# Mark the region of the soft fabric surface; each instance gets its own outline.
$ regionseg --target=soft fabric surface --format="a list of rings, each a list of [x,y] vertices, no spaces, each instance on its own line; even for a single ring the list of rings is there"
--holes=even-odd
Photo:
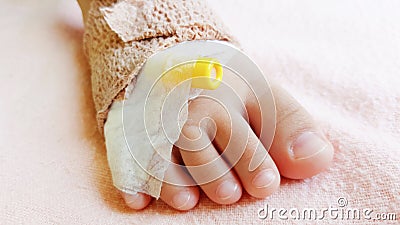
[[[343,208],[372,209],[376,212],[395,213],[400,217],[400,51],[400,1],[385,1],[298,1],[292,0],[274,1],[256,0],[252,1],[224,0],[210,2],[241,42],[243,47],[268,75],[279,81],[305,106],[321,125],[335,147],[334,163],[330,169],[310,179],[295,181],[283,179],[280,190],[265,200],[254,199],[245,194],[237,204],[226,206],[218,206],[203,196],[195,209],[184,213],[173,210],[161,201],[153,201],[149,207],[142,211],[136,212],[125,206],[122,199],[112,185],[103,142],[96,128],[95,113],[90,88],[89,72],[82,50],[82,32],[76,3],[72,1],[59,2],[54,0],[38,1],[29,0],[21,1],[3,0],[0,9],[0,22],[2,29],[0,40],[1,77],[0,94],[0,224],[214,224],[260,224],[274,222],[295,223],[300,221],[292,220],[268,219],[262,220],[257,217],[257,210],[267,204],[271,208],[313,208],[321,210],[330,206],[338,208],[338,198],[346,198],[349,204]],[[334,220],[327,218],[321,222],[333,224],[355,223],[362,224],[380,222],[371,220]],[[304,220],[300,223],[316,223],[316,221]]]

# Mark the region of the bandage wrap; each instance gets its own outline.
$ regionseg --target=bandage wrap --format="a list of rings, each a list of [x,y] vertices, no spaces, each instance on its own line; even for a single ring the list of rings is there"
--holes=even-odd
[[[135,82],[135,77],[143,65],[150,56],[157,52],[181,42],[193,40],[220,40],[233,42],[233,38],[227,33],[223,25],[206,5],[205,1],[191,0],[123,0],[119,1],[107,0],[93,0],[85,25],[84,44],[91,68],[93,96],[96,110],[99,129],[102,133],[109,109],[113,101],[117,99],[122,100],[129,95],[128,85]]]
[[[137,93],[128,96],[133,91],[139,90],[141,80],[136,78],[146,61],[154,54],[184,41],[199,40],[217,40],[233,42],[233,40],[222,24],[207,6],[204,1],[190,0],[99,0],[93,0],[86,19],[84,39],[84,47],[91,67],[93,96],[96,109],[99,131],[103,133],[106,120],[108,116],[106,127],[106,142],[108,159],[113,178],[114,186],[127,193],[143,192],[157,198],[160,196],[162,181],[146,173],[146,171],[156,175],[162,179],[168,166],[172,145],[164,141],[157,143],[160,155],[149,145],[145,145],[139,140],[132,149],[128,150],[123,138],[126,135],[122,132],[121,117],[121,100],[127,99],[130,105],[138,108],[145,98]],[[144,115],[139,115],[130,120],[133,124],[126,129],[138,132],[138,139],[142,138],[141,127],[137,125]],[[185,90],[183,95],[177,95],[177,102],[187,101],[187,97],[181,98],[189,93]],[[138,154],[141,167],[131,156],[132,152]],[[138,81],[138,87],[134,86]],[[155,124],[155,128],[161,124]]]

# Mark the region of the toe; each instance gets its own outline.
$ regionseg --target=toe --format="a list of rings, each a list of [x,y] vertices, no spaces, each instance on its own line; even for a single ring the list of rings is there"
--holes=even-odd
[[[185,168],[178,164],[178,160],[173,156],[173,163],[171,163],[165,174],[164,181],[161,192],[161,199],[166,203],[175,209],[185,211],[193,208],[197,203],[199,199],[199,189],[191,177],[188,173]]]
[[[332,145],[325,137],[313,121],[312,117],[309,114],[295,99],[279,86],[272,86],[272,91],[274,95],[276,107],[276,130],[274,139],[269,153],[272,157],[283,176],[294,179],[301,179],[313,176],[327,168],[332,160],[334,151]]]
[[[189,126],[185,126],[181,132],[188,138],[192,140],[196,140],[196,143],[192,143],[182,148],[181,146],[181,155],[186,167],[195,181],[199,184],[204,193],[214,202],[220,204],[231,204],[237,202],[240,198],[242,193],[242,189],[239,181],[235,174],[230,169],[226,162],[224,161],[216,150],[211,141],[207,135],[202,135],[199,133],[206,133],[199,131],[199,127]]]
[[[129,194],[121,191],[121,194],[127,205],[131,208],[136,210],[140,210],[146,207],[150,202],[152,198],[148,195],[143,193]]]
[[[233,120],[232,127],[220,127],[215,139],[215,143],[224,156],[224,157],[230,164],[234,166],[235,171],[239,178],[243,186],[248,193],[254,197],[260,198],[264,198],[270,195],[279,188],[280,180],[280,175],[278,169],[266,150],[252,130],[246,120],[238,114]],[[231,136],[227,135],[231,132]]]

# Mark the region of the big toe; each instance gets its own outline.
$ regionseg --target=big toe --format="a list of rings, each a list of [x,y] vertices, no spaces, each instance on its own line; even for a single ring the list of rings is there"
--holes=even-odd
[[[269,153],[274,160],[281,174],[287,178],[300,179],[311,177],[326,169],[330,164],[332,160],[334,151],[333,147],[323,134],[307,111],[289,94],[285,90],[278,86],[272,86],[272,91],[274,95],[276,107],[276,130],[274,139]]]

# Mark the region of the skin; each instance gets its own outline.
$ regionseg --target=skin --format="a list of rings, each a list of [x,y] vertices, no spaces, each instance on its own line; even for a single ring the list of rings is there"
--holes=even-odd
[[[199,138],[197,142],[206,147],[200,151],[187,151],[191,148],[198,149],[194,146],[186,145],[184,149],[174,148],[173,161],[189,166],[196,166],[214,162],[212,166],[201,170],[195,169],[184,170],[178,167],[170,167],[165,174],[167,180],[173,179],[187,185],[194,182],[201,185],[191,186],[175,185],[164,183],[161,192],[161,199],[170,206],[181,211],[192,209],[198,203],[200,189],[213,201],[218,204],[232,204],[238,201],[244,191],[257,198],[264,198],[270,195],[279,188],[281,176],[293,179],[302,179],[314,176],[328,167],[332,161],[334,149],[316,125],[307,111],[291,96],[277,84],[271,83],[271,89],[275,99],[276,115],[276,129],[271,148],[262,163],[254,170],[250,171],[249,167],[252,157],[263,157],[268,150],[260,143],[267,141],[258,139],[261,121],[270,119],[268,114],[262,119],[257,101],[245,84],[230,73],[224,75],[224,81],[228,82],[234,90],[241,90],[234,93],[243,101],[238,105],[232,93],[222,88],[204,94],[216,97],[221,104],[206,98],[198,98],[192,101],[189,107],[189,117],[181,132],[186,138],[193,139]],[[126,204],[133,209],[139,210],[145,208],[153,198],[143,193],[132,195],[121,192]],[[227,148],[229,141],[245,140],[243,153],[233,168],[229,167],[230,158],[235,158],[235,151]],[[203,184],[204,171],[211,175],[225,171],[224,175],[215,180]],[[79,0],[84,18],[87,12],[90,0]],[[224,160],[215,160],[223,151],[225,155]]]

